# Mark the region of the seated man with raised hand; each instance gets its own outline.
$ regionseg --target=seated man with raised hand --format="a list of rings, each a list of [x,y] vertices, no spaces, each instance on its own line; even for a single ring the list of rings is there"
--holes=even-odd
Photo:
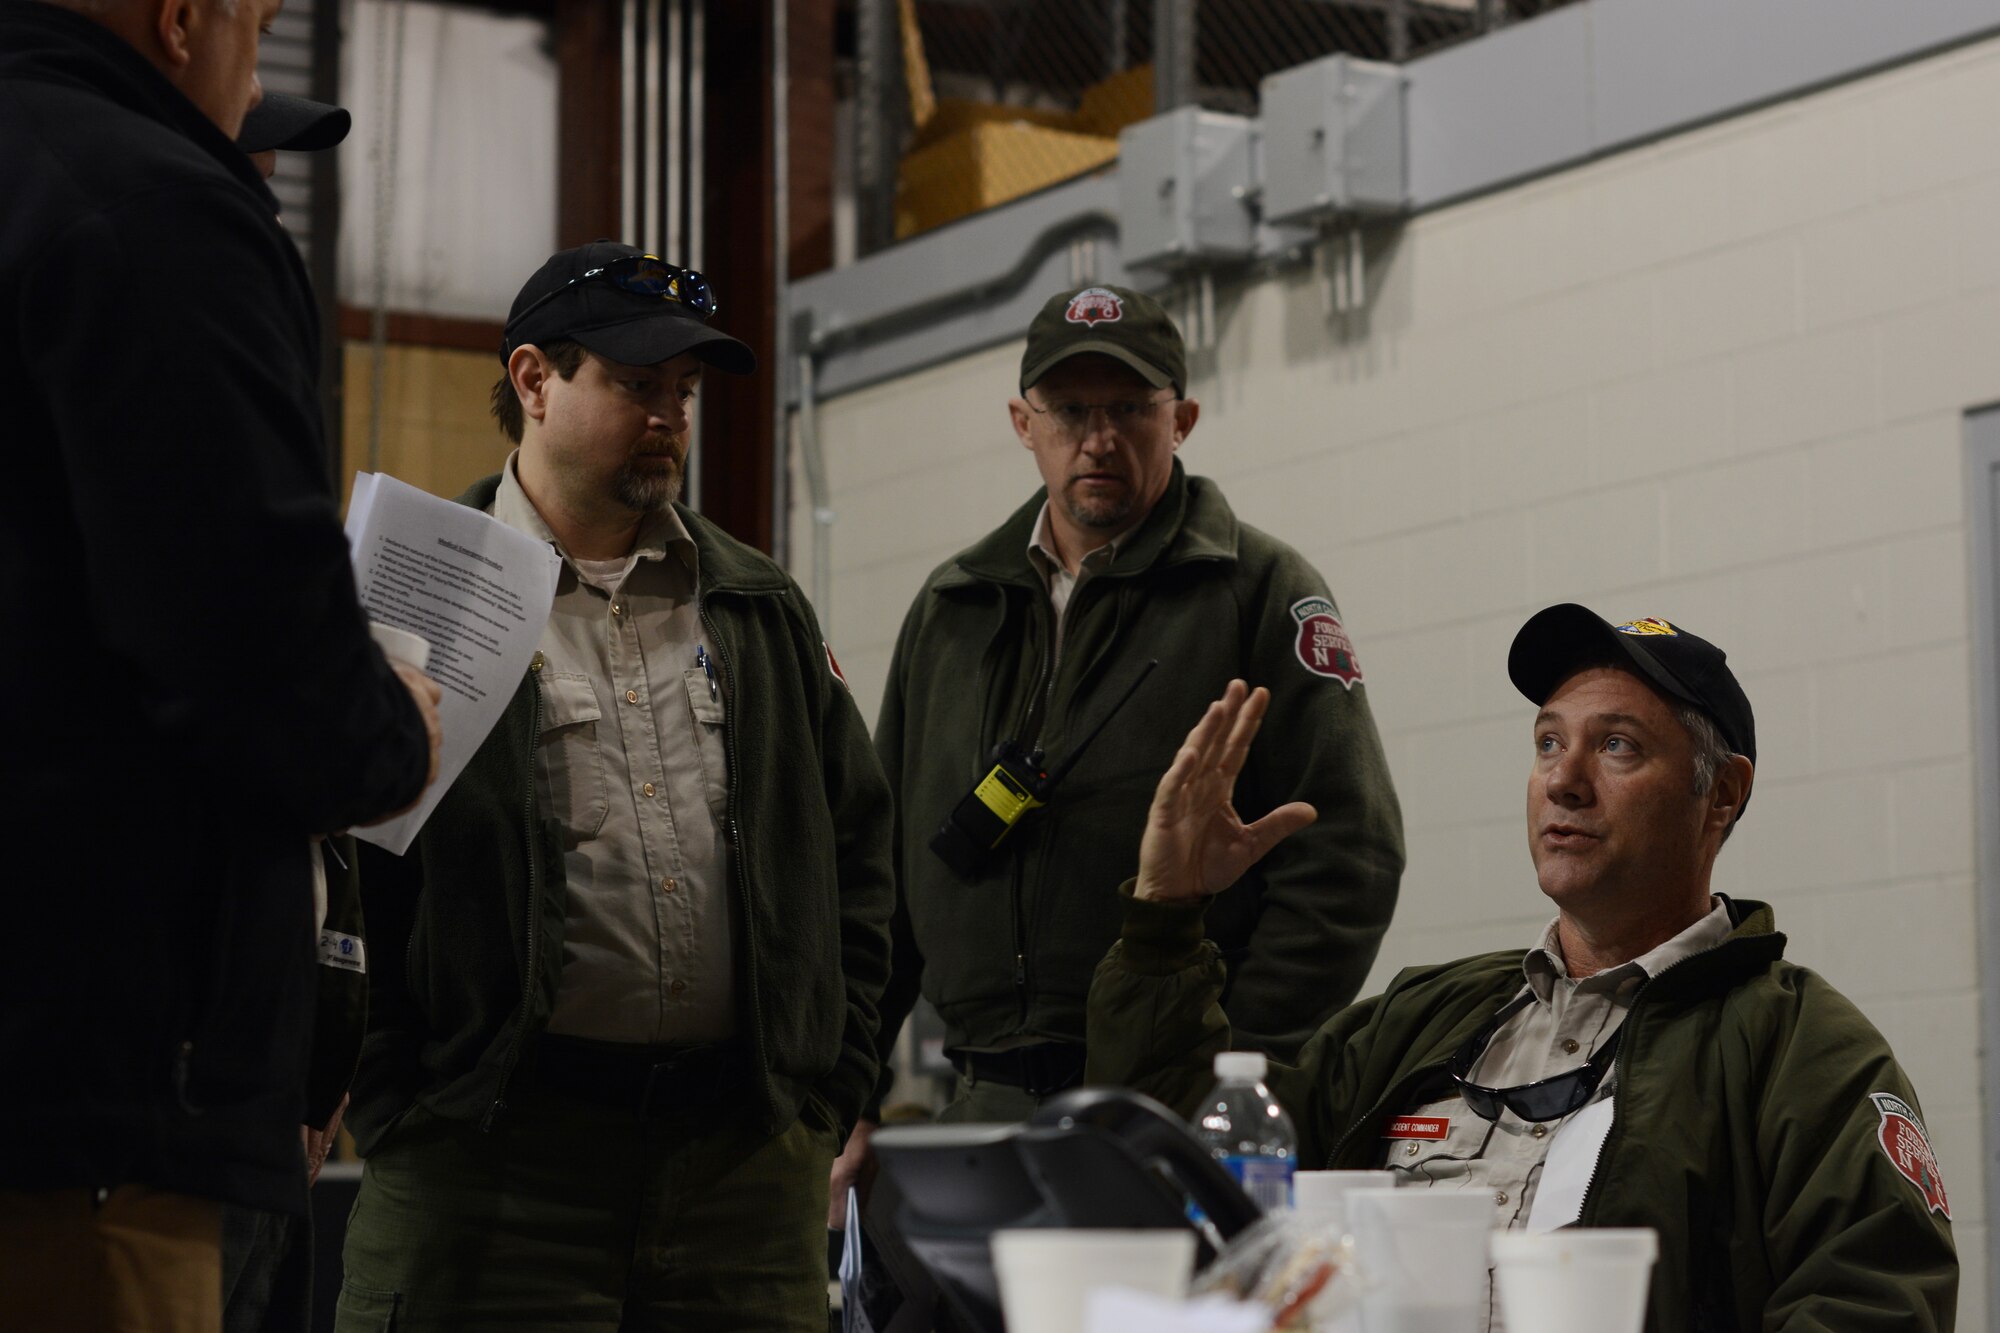
[[[1383,994],[1339,1012],[1269,1084],[1297,1122],[1302,1167],[1395,1168],[1406,1186],[1492,1191],[1495,1227],[1648,1226],[1660,1232],[1648,1330],[1950,1330],[1959,1278],[1947,1200],[1911,1086],[1881,1034],[1817,973],[1785,961],[1770,906],[1711,893],[1712,864],[1750,797],[1755,753],[1753,711],[1717,647],[1659,618],[1612,626],[1579,605],[1542,610],[1517,633],[1507,663],[1514,685],[1537,707],[1525,813],[1537,879],[1559,914],[1534,946],[1401,971]],[[1237,682],[1204,715],[1156,789],[1121,939],[1099,966],[1090,996],[1087,1082],[1132,1085],[1188,1112],[1208,1086],[1211,1057],[1232,1039],[1219,1003],[1225,965],[1202,933],[1204,905],[1279,841],[1315,818],[1310,805],[1290,804],[1245,827],[1230,799],[1265,708],[1265,694]],[[1544,1173],[1555,1148],[1574,1167]]]

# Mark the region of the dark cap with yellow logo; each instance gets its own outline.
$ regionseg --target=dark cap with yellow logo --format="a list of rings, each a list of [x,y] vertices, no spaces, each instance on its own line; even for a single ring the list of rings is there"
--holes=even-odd
[[[1067,290],[1049,299],[1031,322],[1022,363],[1020,387],[1023,394],[1061,361],[1086,352],[1107,355],[1129,367],[1155,389],[1172,387],[1177,396],[1186,396],[1185,346],[1179,330],[1162,306],[1151,297],[1121,286],[1093,286]]]
[[[1603,663],[1626,665],[1664,694],[1698,708],[1711,719],[1732,751],[1756,762],[1754,719],[1750,703],[1726,662],[1726,653],[1715,645],[1661,618],[1649,618],[1613,625],[1579,604],[1561,604],[1544,609],[1529,619],[1515,636],[1508,658],[1508,674],[1518,690],[1532,702],[1542,705],[1571,674],[1585,666]]]

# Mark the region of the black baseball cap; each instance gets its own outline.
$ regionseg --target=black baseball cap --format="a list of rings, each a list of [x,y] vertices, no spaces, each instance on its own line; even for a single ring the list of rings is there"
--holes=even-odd
[[[1185,348],[1180,332],[1161,304],[1144,294],[1121,286],[1094,285],[1065,291],[1049,298],[1030,324],[1022,364],[1020,390],[1024,393],[1060,362],[1077,354],[1094,353],[1110,356],[1129,367],[1155,389],[1172,387],[1177,395],[1184,396],[1186,383]]]
[[[274,150],[317,151],[333,147],[343,141],[351,129],[351,115],[345,108],[282,93],[266,92],[259,103],[245,115],[237,140],[238,145],[246,154]]]
[[[653,365],[692,351],[708,364],[729,373],[748,374],[756,369],[756,356],[746,344],[716,329],[679,301],[633,293],[604,280],[576,281],[618,259],[643,256],[644,252],[623,243],[602,240],[553,254],[525,283],[511,306],[501,353],[504,360],[517,346],[569,339],[611,360],[634,366]]]
[[[1552,605],[1531,617],[1516,634],[1508,656],[1508,674],[1519,691],[1537,705],[1544,704],[1562,682],[1582,666],[1608,661],[1618,665],[1629,663],[1635,673],[1668,696],[1698,708],[1710,718],[1732,751],[1756,762],[1754,721],[1751,705],[1727,664],[1724,650],[1666,620],[1652,617],[1613,625],[1579,604]]]

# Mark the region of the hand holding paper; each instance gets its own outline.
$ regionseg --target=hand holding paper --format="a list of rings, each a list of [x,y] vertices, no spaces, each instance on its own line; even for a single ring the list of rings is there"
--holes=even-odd
[[[357,475],[347,525],[361,601],[373,621],[423,638],[429,645],[428,675],[397,669],[423,708],[422,692],[437,689],[435,719],[428,717],[435,757],[434,779],[410,810],[355,832],[356,836],[400,855],[410,846],[432,810],[486,738],[521,681],[549,618],[560,560],[552,548],[469,507],[445,501],[383,474]]]

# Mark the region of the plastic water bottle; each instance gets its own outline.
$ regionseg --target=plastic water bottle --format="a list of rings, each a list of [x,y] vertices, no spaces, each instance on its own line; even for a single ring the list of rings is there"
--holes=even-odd
[[[1267,1212],[1289,1207],[1298,1145],[1291,1119],[1264,1085],[1267,1058],[1260,1052],[1229,1051],[1216,1054],[1213,1069],[1218,1080],[1194,1121],[1197,1137],[1232,1173],[1252,1200]]]

